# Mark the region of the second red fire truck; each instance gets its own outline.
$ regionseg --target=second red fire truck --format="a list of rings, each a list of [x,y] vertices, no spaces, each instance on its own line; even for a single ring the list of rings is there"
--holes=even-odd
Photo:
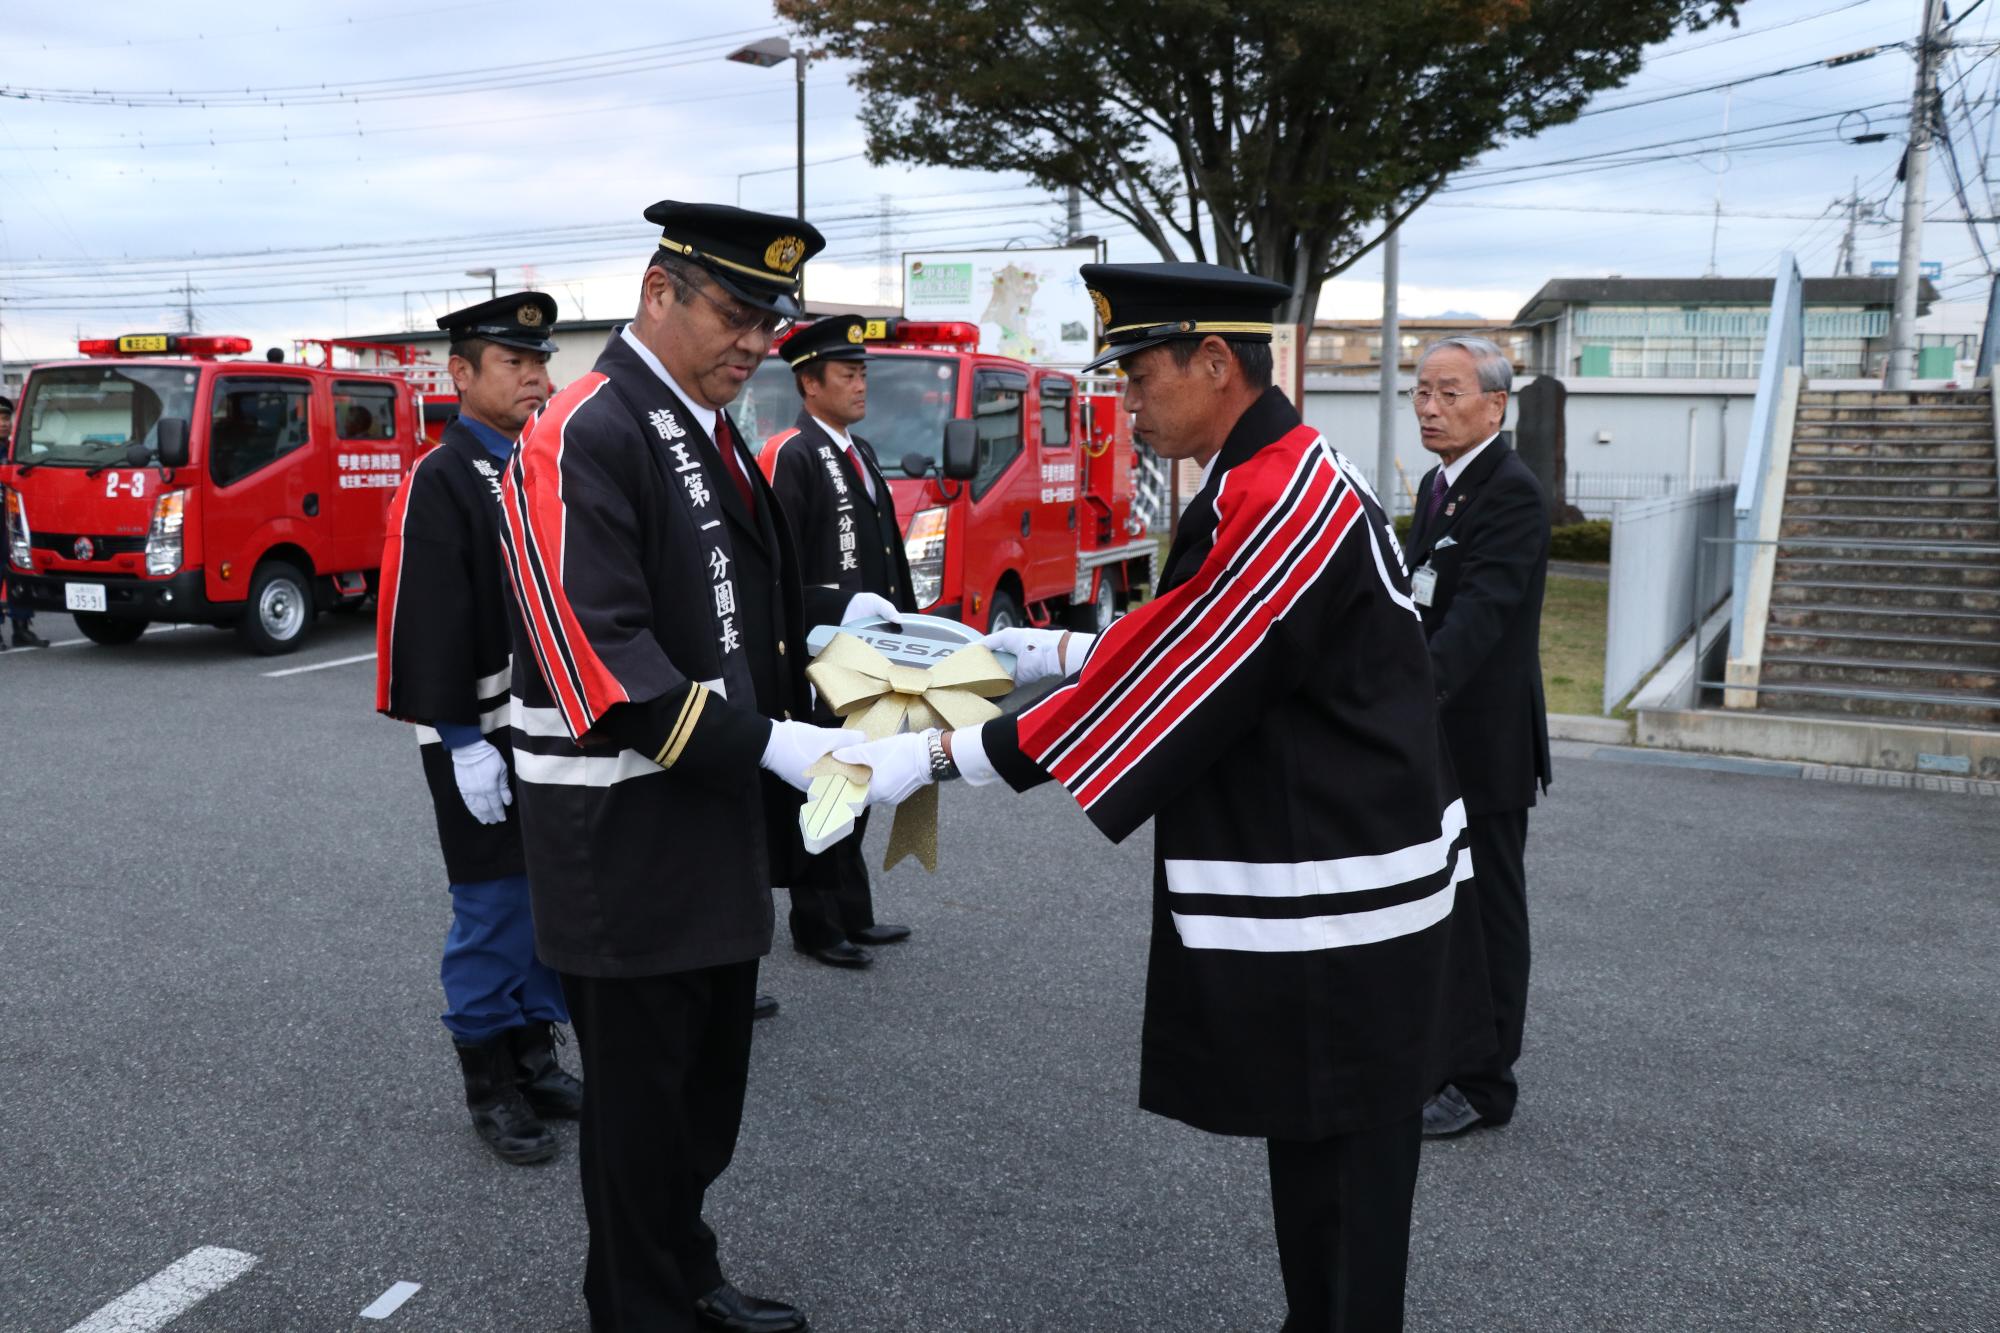
[[[975,324],[869,320],[868,413],[856,431],[872,443],[897,503],[919,609],[985,629],[1060,621],[1072,628],[1100,631],[1129,599],[1149,588],[1164,502],[1156,459],[1136,446],[1112,376],[1085,376],[979,351]],[[748,440],[761,441],[791,426],[801,406],[791,369],[775,354],[754,374],[732,414]]]

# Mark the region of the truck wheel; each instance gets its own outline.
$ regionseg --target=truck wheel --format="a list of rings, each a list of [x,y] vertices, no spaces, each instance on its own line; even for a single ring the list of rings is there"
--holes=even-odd
[[[988,633],[1023,625],[1025,620],[1020,606],[1014,595],[1004,589],[996,591],[990,600],[988,614]]]
[[[1110,570],[1106,569],[1099,574],[1097,581],[1097,593],[1091,601],[1070,607],[1066,617],[1067,625],[1071,630],[1099,635],[1109,628],[1116,613],[1116,588]]]
[[[245,645],[260,655],[280,655],[296,650],[307,636],[313,616],[313,594],[308,578],[289,562],[273,560],[260,565],[253,576],[244,612],[236,627]]]
[[[80,632],[93,643],[109,646],[125,645],[134,642],[145,632],[149,622],[139,619],[116,617],[103,613],[89,612],[72,612],[72,618]]]

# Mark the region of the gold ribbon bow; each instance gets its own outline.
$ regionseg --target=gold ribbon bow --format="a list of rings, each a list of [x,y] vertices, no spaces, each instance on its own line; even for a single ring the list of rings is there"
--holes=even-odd
[[[870,740],[937,727],[955,729],[977,725],[1001,714],[991,699],[1010,693],[1015,684],[991,652],[981,644],[968,644],[929,668],[899,665],[853,634],[837,633],[807,669],[808,678],[845,725],[861,730]],[[808,849],[829,847],[849,830],[865,804],[869,769],[844,763],[828,755],[806,770],[814,779],[799,818]],[[886,871],[913,854],[933,873],[937,863],[937,786],[929,783],[897,807],[883,867]]]

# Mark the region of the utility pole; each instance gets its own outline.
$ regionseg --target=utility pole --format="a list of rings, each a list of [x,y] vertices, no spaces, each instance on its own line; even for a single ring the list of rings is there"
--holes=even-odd
[[[1706,276],[1712,277],[1719,276],[1717,265],[1718,261],[1719,235],[1724,181],[1729,165],[1727,149],[1730,114],[1733,98],[1733,88],[1724,88],[1725,100],[1722,118],[1722,164],[1715,172],[1716,182],[1711,239],[1711,253]]]
[[[1072,185],[1067,188],[1066,209],[1066,242],[1074,242],[1082,235],[1081,218],[1081,192],[1078,186]]]
[[[891,194],[883,193],[878,195],[878,247],[876,260],[878,271],[878,304],[889,305],[894,298],[896,259],[893,248],[893,231],[894,211]]]
[[[183,320],[183,332],[191,334],[196,331],[196,325],[192,302],[194,290],[191,283],[191,275],[184,273],[184,281],[183,292],[184,299]]]
[[[1891,344],[1884,386],[1890,389],[1907,389],[1915,375],[1917,359],[1915,326],[1921,273],[1922,229],[1925,204],[1927,163],[1936,100],[1936,70],[1946,43],[1938,38],[1943,0],[1925,0],[1923,26],[1917,54],[1917,76],[1910,117],[1908,146],[1904,166],[1904,208],[1891,323]]]
[[[1400,338],[1398,315],[1399,269],[1399,232],[1392,230],[1383,243],[1383,300],[1381,328],[1380,382],[1378,400],[1378,447],[1375,474],[1375,488],[1386,512],[1393,517],[1395,510],[1394,481]]]
[[[1836,257],[1833,271],[1835,276],[1854,276],[1857,254],[1857,230],[1860,223],[1873,220],[1878,216],[1874,203],[1864,200],[1859,194],[1857,177],[1853,183],[1850,195],[1835,202],[1835,206],[1845,208],[1847,215],[1847,223]]]

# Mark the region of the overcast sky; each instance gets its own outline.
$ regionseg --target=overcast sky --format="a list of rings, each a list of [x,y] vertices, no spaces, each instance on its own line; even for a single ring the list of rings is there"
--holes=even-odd
[[[15,6],[0,37],[0,93],[0,119],[0,353],[8,359],[69,354],[77,337],[178,327],[187,282],[200,328],[276,344],[295,338],[425,327],[487,286],[464,269],[497,267],[501,289],[539,284],[559,296],[565,318],[625,315],[653,234],[639,214],[656,198],[708,199],[790,212],[794,149],[791,65],[767,70],[725,62],[728,49],[782,31],[765,0],[712,0],[702,5],[585,0],[559,7],[519,0],[413,6],[369,0],[346,6],[203,3]],[[1401,311],[1509,317],[1552,276],[1704,274],[1739,275],[1769,275],[1788,246],[1809,274],[1831,273],[1851,188],[1894,219],[1914,60],[1900,48],[1852,64],[1760,78],[1772,70],[1915,38],[1922,0],[1748,0],[1739,29],[1710,29],[1654,48],[1640,74],[1576,123],[1494,151],[1404,227]],[[882,251],[1044,242],[1061,221],[1060,203],[1015,176],[869,166],[845,70],[829,62],[808,71],[808,214],[831,238],[812,270],[816,298],[894,302],[896,264],[879,269]],[[1967,44],[1945,69],[1953,139],[1976,214],[1994,215],[1983,168],[1993,141],[1999,26],[1982,3],[1954,33]],[[1925,257],[1945,263],[1947,297],[1984,302],[1987,278],[1940,154],[1933,153]],[[1371,255],[1326,290],[1322,317],[1378,315],[1380,266]],[[1117,260],[1157,257],[1119,223],[1087,212]],[[1861,226],[1860,264],[1896,256],[1894,226]],[[101,105],[66,92],[169,104],[197,90],[210,104]],[[293,88],[246,106],[241,89]],[[1736,79],[1733,90],[1650,100]],[[2000,257],[2000,232],[1985,224],[1980,241]],[[1871,146],[1846,142],[1871,130],[1890,137]]]

